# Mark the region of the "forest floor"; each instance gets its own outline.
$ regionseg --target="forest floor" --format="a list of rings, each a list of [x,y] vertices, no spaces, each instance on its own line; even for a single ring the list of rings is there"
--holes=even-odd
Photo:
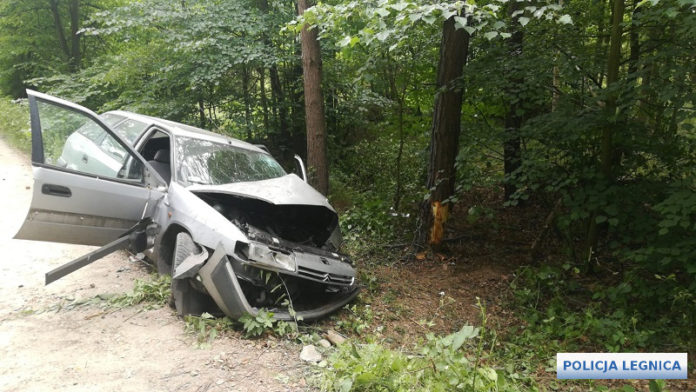
[[[91,247],[17,240],[12,238],[24,219],[31,198],[33,183],[30,163],[27,157],[13,150],[0,139],[0,217],[0,248],[2,252],[0,269],[0,391],[279,391],[307,389],[303,374],[306,366],[299,361],[300,345],[273,339],[247,340],[235,335],[217,339],[209,350],[196,348],[196,337],[185,332],[185,323],[167,306],[151,309],[140,306],[105,310],[97,305],[81,304],[85,300],[107,293],[124,293],[133,289],[134,279],[147,279],[149,269],[141,262],[133,261],[124,253],[115,253],[48,286],[44,286],[44,273],[90,251]]]
[[[446,238],[450,239],[441,251],[413,254],[409,246],[398,244],[385,244],[383,250],[364,258],[375,260],[374,264],[358,265],[365,289],[361,294],[353,318],[365,324],[365,330],[361,335],[375,336],[394,348],[412,351],[415,343],[422,341],[427,332],[442,336],[455,332],[465,325],[481,326],[484,316],[488,333],[496,336],[496,351],[501,352],[511,339],[510,332],[526,325],[522,316],[523,310],[515,306],[511,284],[516,279],[521,267],[546,263],[555,264],[570,257],[562,251],[567,246],[561,242],[560,234],[550,230],[543,234],[545,222],[550,211],[535,205],[512,208],[503,208],[502,192],[495,192],[490,189],[477,189],[467,195],[468,199],[460,200],[450,215]],[[533,367],[526,370],[543,391],[595,391],[605,387],[639,391],[651,391],[648,380],[557,380],[555,372],[556,362],[555,353],[548,352],[546,357],[537,357],[532,347],[517,347],[529,353],[527,363]],[[668,391],[685,391],[696,392],[696,369],[691,365],[688,380],[669,380],[666,384]],[[484,212],[476,219],[469,219],[469,206],[480,206]],[[495,361],[510,361],[520,365],[515,359],[499,355]],[[539,246],[533,261],[531,247],[536,240]],[[601,342],[597,342],[597,352],[603,352]],[[336,317],[345,320],[348,315],[344,312]],[[384,263],[376,261],[383,257],[392,261]],[[692,365],[694,353],[690,351],[689,356]],[[356,327],[355,321],[347,327]]]

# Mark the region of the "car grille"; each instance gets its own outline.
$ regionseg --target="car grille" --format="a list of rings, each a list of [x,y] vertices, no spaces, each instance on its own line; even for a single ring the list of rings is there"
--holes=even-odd
[[[302,276],[315,280],[327,283],[342,285],[352,285],[354,281],[354,277],[335,274],[328,273],[300,266],[298,268],[298,273]]]

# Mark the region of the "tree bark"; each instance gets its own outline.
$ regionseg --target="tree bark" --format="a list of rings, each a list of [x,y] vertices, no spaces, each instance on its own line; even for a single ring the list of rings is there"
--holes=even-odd
[[[249,73],[246,65],[243,65],[242,70],[242,84],[244,105],[245,119],[245,124],[247,136],[247,141],[252,141],[251,115],[251,108],[249,88]]]
[[[448,199],[454,194],[456,177],[455,164],[461,127],[461,108],[464,88],[457,84],[463,73],[463,69],[467,59],[469,43],[469,34],[463,29],[456,30],[454,17],[444,21],[438,68],[437,85],[439,89],[435,99],[431,135],[427,185],[430,192],[429,196],[421,205],[417,230],[414,245],[419,246],[427,244],[437,246],[441,243],[444,226],[449,210]]]
[[[507,91],[507,95],[510,99],[505,116],[504,162],[504,173],[505,177],[504,190],[504,200],[510,200],[512,195],[518,190],[512,177],[517,170],[521,167],[521,143],[520,130],[523,120],[521,112],[523,106],[522,97],[519,95],[523,88],[524,79],[520,68],[519,63],[523,48],[523,33],[516,22],[517,17],[512,16],[517,9],[517,2],[512,1],[509,7],[509,13],[512,18],[514,27],[510,37],[507,39],[508,55],[508,60],[511,65],[508,71]]]
[[[622,25],[624,13],[624,0],[614,0],[611,32],[609,53],[608,57],[607,78],[606,82],[608,88],[618,81],[619,75],[619,69],[621,61],[622,33]],[[616,121],[617,109],[617,92],[612,92],[608,96],[605,108],[608,124],[602,128],[601,153],[600,157],[603,176],[610,180],[612,176],[612,168],[614,159],[613,132]]]
[[[307,139],[307,162],[309,170],[310,184],[325,196],[328,192],[328,175],[326,133],[326,121],[324,115],[324,107],[321,83],[322,73],[322,66],[319,41],[317,39],[318,33],[316,28],[310,30],[306,25],[301,32],[301,42],[304,83],[305,111]],[[309,0],[298,0],[298,12],[301,16],[309,6]]]
[[[205,111],[204,102],[202,98],[199,98],[198,102],[199,116],[199,121],[201,129],[206,127],[206,118]]]
[[[265,70],[263,67],[259,67],[259,85],[260,99],[262,108],[264,131],[268,134],[270,128],[269,121],[268,107],[266,91],[266,87],[265,80],[266,82]]]
[[[389,82],[389,88],[387,91],[389,97],[392,101],[396,101],[397,128],[399,139],[399,143],[397,151],[396,161],[394,170],[395,186],[392,206],[395,211],[399,210],[401,200],[403,196],[402,165],[405,140],[405,124],[404,120],[405,102],[405,97],[410,81],[408,77],[403,82],[401,88],[397,87],[396,74],[400,71],[398,66],[391,58],[388,54],[384,57],[387,61],[387,68],[386,76]]]
[[[605,33],[605,21],[606,15],[605,15],[607,0],[601,0],[602,10],[597,23],[598,28],[595,53],[596,60],[595,60],[598,64],[601,63],[603,58],[606,58],[606,49],[608,38],[608,34]],[[604,81],[605,73],[600,71],[596,79],[600,87]],[[609,8],[611,8],[611,0],[609,0]]]
[[[617,101],[618,97],[616,92],[610,92],[607,97],[605,104],[605,112],[604,114],[606,123],[602,128],[600,144],[600,170],[604,180],[610,183],[613,181],[613,169],[616,155],[613,140],[613,133],[617,123]],[[624,0],[613,0],[613,7],[609,51],[607,61],[607,72],[606,81],[608,90],[619,80],[619,69],[621,61],[622,33],[622,25],[625,7]],[[590,218],[586,243],[586,248],[587,260],[590,260],[598,242],[598,225],[596,222],[596,212]],[[592,267],[588,263],[588,268]]]
[[[80,27],[80,0],[71,0],[69,4],[69,10],[71,25],[71,48],[70,65],[72,70],[75,71],[79,69],[81,65],[82,57],[80,43],[80,34],[78,34]]]
[[[275,64],[270,67],[269,72],[272,93],[275,98],[274,105],[277,111],[278,119],[278,123],[281,139],[285,143],[287,143],[289,138],[289,127],[288,122],[289,118],[287,105],[285,101],[285,97],[279,75],[277,66]]]
[[[60,46],[65,55],[70,62],[71,57],[71,53],[65,35],[65,33],[61,18],[57,0],[50,0],[50,6],[51,12],[53,17],[57,35]]]

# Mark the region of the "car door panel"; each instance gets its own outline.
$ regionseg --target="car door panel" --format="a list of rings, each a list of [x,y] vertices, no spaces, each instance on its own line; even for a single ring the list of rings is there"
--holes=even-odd
[[[102,245],[116,238],[123,232],[135,224],[143,217],[146,203],[150,196],[150,190],[144,187],[137,187],[127,184],[63,172],[42,167],[35,167],[33,197],[31,207],[24,224],[14,238],[93,245]]]
[[[157,200],[162,196],[162,190],[157,189],[162,183],[159,177],[150,175],[151,168],[138,154],[103,123],[96,114],[75,104],[28,90],[32,124],[32,160],[34,179],[33,195],[29,213],[15,238],[92,245],[103,245],[112,241],[142,219],[151,215]],[[92,143],[88,137],[82,136],[103,133],[99,139],[111,138],[110,150],[100,150],[99,145]],[[47,113],[54,115],[49,119]],[[45,109],[39,110],[39,104]]]

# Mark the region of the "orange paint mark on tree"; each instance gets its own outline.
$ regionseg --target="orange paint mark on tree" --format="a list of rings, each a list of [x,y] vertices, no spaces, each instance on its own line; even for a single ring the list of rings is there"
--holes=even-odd
[[[438,201],[432,202],[433,224],[431,228],[429,243],[431,245],[438,245],[442,242],[444,235],[444,224],[448,217],[449,204],[444,205]]]

